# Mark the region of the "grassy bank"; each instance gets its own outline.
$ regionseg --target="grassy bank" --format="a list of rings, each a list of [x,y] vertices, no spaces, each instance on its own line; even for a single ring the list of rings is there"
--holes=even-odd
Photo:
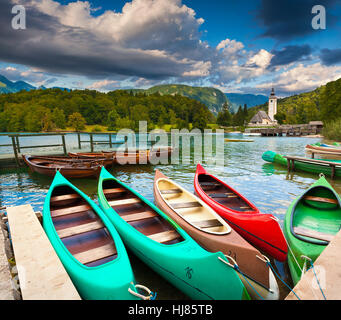
[[[339,119],[325,123],[322,134],[327,139],[333,141],[341,141],[341,118]]]

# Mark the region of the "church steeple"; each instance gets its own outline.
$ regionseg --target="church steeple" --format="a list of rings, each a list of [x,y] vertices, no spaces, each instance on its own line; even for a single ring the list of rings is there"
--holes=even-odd
[[[271,121],[275,122],[275,118],[274,118],[277,113],[277,97],[276,97],[274,88],[273,87],[270,95],[269,100],[268,114],[271,120]]]

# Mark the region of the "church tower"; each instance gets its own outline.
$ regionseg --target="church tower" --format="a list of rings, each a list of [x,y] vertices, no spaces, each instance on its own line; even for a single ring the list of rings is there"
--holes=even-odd
[[[269,102],[268,110],[268,114],[271,120],[271,121],[275,122],[276,121],[275,118],[274,118],[277,113],[277,97],[275,96],[275,92],[273,87],[270,95]]]

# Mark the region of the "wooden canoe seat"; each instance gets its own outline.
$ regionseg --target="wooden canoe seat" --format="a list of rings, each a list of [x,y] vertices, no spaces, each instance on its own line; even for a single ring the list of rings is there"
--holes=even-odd
[[[299,235],[308,237],[312,238],[329,242],[334,238],[334,235],[324,233],[309,229],[301,227],[294,227],[293,229],[296,234]]]
[[[219,227],[224,225],[218,220],[216,219],[212,219],[210,220],[206,220],[195,222],[192,223],[199,228],[203,228],[204,229],[206,228]]]
[[[112,201],[108,202],[110,206],[114,207],[115,206],[128,205],[141,203],[142,201],[138,198],[131,198],[129,199],[120,200]]]
[[[220,184],[211,182],[202,182],[204,183],[199,183],[201,187],[206,188],[215,188],[220,186]]]
[[[175,194],[181,194],[182,192],[182,190],[180,189],[171,189],[169,190],[160,190],[160,193],[164,195]]]
[[[65,228],[63,229],[57,230],[57,232],[60,238],[64,238],[69,237],[80,234],[101,229],[105,227],[101,221],[96,221],[90,223],[78,225],[74,227]]]
[[[81,198],[79,194],[75,193],[77,194],[70,194],[59,196],[57,196],[51,197],[51,202],[52,206],[54,204],[58,205],[59,202],[62,202],[66,200],[72,200]]]
[[[186,202],[184,203],[170,203],[171,207],[174,209],[182,209],[191,208],[202,207],[202,205],[198,202]]]
[[[155,212],[149,211],[145,211],[147,212],[142,212],[134,214],[130,214],[121,216],[121,218],[125,220],[127,222],[131,222],[138,221],[146,219],[151,218],[158,216]]]
[[[113,244],[108,244],[103,246],[91,249],[87,251],[78,253],[73,255],[79,262],[83,264],[87,264],[98,260],[106,258],[113,255],[117,254],[117,251],[114,244],[112,243]]]
[[[105,195],[117,194],[117,193],[119,194],[127,191],[125,190],[127,189],[121,188],[114,188],[112,189],[104,189],[103,192]]]
[[[52,218],[58,217],[61,216],[68,215],[85,211],[92,210],[92,208],[90,205],[86,204],[84,205],[76,206],[60,209],[55,210],[51,210],[51,214]]]
[[[216,194],[210,194],[208,195],[212,198],[238,198],[238,196],[232,193],[222,193],[218,194],[218,193]]]
[[[177,239],[181,237],[175,230],[170,230],[172,231],[168,231],[154,234],[147,236],[151,239],[157,242],[162,243],[170,241]]]
[[[320,197],[310,196],[305,196],[304,199],[305,200],[320,202],[335,204],[338,204],[338,200],[334,199]]]

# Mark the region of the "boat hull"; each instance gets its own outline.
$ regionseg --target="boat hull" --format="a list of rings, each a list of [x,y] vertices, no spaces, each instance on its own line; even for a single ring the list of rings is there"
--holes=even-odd
[[[288,263],[294,286],[298,283],[302,276],[302,271],[306,270],[310,268],[310,263],[303,256],[309,257],[314,262],[328,245],[329,241],[321,240],[298,234],[295,228],[299,227],[312,228],[309,232],[317,232],[326,231],[323,226],[329,217],[328,226],[331,237],[336,234],[340,227],[341,219],[340,198],[323,176],[317,182],[310,187],[307,191],[292,202],[287,211],[284,223],[284,233],[289,245],[291,249],[288,254]],[[305,199],[306,196],[313,193],[317,196],[324,196],[329,193],[328,197],[333,196],[337,199],[339,209],[333,208],[331,204],[322,204],[316,207],[316,203],[308,202]],[[336,214],[340,215],[338,219],[332,219]]]
[[[167,177],[157,170],[155,174],[154,187],[154,197],[156,205],[182,228],[199,244],[208,251],[213,252],[221,251],[224,255],[232,257],[235,261],[244,275],[237,273],[253,299],[260,299],[277,300],[279,297],[279,290],[274,275],[267,265],[256,256],[262,257],[262,254],[245,240],[235,231],[230,229],[230,232],[226,234],[218,234],[207,232],[194,226],[183,218],[175,211],[170,207],[169,203],[165,201],[159,189],[158,184],[164,180],[167,182],[170,181]],[[194,195],[192,195],[194,200],[200,201],[209,213],[212,209]],[[174,187],[181,189],[181,186],[174,184]],[[213,211],[213,217],[217,214]],[[248,277],[246,282],[244,276]],[[206,217],[211,216],[207,213]],[[262,295],[260,298],[258,294]],[[257,292],[253,289],[254,287]]]
[[[115,300],[138,299],[127,291],[129,288],[135,292],[135,287],[131,284],[135,282],[134,277],[126,251],[122,241],[115,229],[99,207],[89,198],[83,193],[75,187],[59,173],[57,173],[46,196],[43,211],[43,227],[52,245],[78,291],[83,299],[96,300]],[[58,225],[57,220],[61,223],[60,218],[53,218],[51,214],[51,197],[56,189],[66,187],[70,188],[86,202],[104,225],[114,242],[114,246],[116,249],[117,257],[111,261],[97,266],[91,267],[81,263],[75,253],[71,253],[74,248],[70,244],[71,239],[77,236],[60,238],[61,231],[56,229]]]
[[[104,169],[102,169],[98,189],[99,204],[107,216],[119,232],[125,244],[145,263],[152,269],[192,299],[207,300],[232,300],[249,299],[248,293],[234,269],[223,263],[228,261],[222,253],[210,253],[202,248],[183,230],[172,220],[154,205],[136,192],[115,178]],[[151,210],[156,213],[169,224],[184,240],[175,244],[164,244],[153,240],[122,219],[122,218],[111,206],[104,195],[103,186],[107,181],[113,181],[140,199]]]
[[[287,257],[287,245],[282,231],[277,219],[272,214],[261,214],[257,208],[244,197],[235,190],[215,177],[208,174],[204,168],[199,164],[198,164],[194,182],[194,187],[198,196],[214,210],[227,221],[229,225],[245,239],[257,248],[279,261],[285,261]],[[210,197],[202,188],[199,181],[201,175],[205,175],[209,177],[220,185],[229,190],[245,203],[246,206],[250,208],[250,211],[244,211],[244,212],[233,210],[226,206],[219,203]]]

